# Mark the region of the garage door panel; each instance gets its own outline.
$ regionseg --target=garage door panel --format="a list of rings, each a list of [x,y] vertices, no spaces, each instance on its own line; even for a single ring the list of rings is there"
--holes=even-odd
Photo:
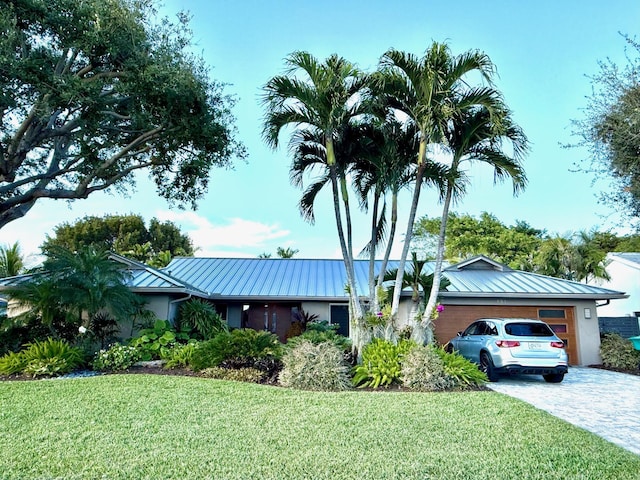
[[[544,307],[536,306],[477,306],[467,305],[463,306],[447,305],[444,311],[440,313],[438,319],[434,321],[436,338],[439,343],[443,344],[456,336],[457,332],[464,330],[469,324],[480,318],[494,317],[499,318],[529,318],[540,319],[551,325],[555,325],[558,337],[566,343],[566,350],[571,364],[579,363],[575,328],[574,311],[573,307],[553,307],[553,310],[564,310],[565,318],[540,318],[539,313],[541,309],[548,310]]]

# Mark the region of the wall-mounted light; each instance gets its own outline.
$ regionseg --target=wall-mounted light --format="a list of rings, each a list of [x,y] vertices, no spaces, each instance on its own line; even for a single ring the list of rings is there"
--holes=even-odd
[[[591,309],[589,308],[584,308],[584,316],[586,319],[590,319],[591,317]]]

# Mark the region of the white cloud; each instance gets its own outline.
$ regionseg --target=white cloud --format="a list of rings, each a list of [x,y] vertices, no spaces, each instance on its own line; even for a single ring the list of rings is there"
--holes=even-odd
[[[280,244],[286,243],[280,239],[290,236],[290,231],[282,228],[277,224],[265,224],[260,222],[238,218],[226,219],[224,224],[212,224],[208,219],[193,212],[158,211],[156,215],[160,221],[171,221],[180,227],[183,232],[189,235],[197,249],[196,256],[255,256],[257,250],[270,246],[269,241],[280,240]]]

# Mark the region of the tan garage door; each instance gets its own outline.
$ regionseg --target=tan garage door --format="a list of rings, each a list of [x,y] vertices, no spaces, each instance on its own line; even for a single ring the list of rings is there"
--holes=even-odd
[[[509,306],[501,306],[497,305],[491,306],[482,305],[452,306],[446,305],[444,310],[435,322],[435,334],[438,342],[444,344],[474,321],[480,318],[494,317],[499,318],[529,318],[540,319],[548,323],[556,333],[565,343],[570,364],[579,364],[579,355],[575,328],[574,307]]]

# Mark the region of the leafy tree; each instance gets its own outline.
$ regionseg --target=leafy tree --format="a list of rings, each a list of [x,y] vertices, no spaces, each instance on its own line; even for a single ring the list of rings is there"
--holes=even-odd
[[[144,219],[139,215],[109,215],[102,217],[88,216],[73,223],[64,223],[55,227],[53,237],[48,236],[42,247],[45,251],[53,246],[58,246],[75,251],[87,246],[107,250],[159,267],[165,267],[170,261],[172,256],[192,256],[194,252],[191,240],[186,234],[182,233],[176,225],[169,221],[161,222],[155,218],[151,219],[148,229],[145,225]]]
[[[202,59],[187,52],[192,44],[187,15],[179,14],[177,24],[164,19],[158,21],[151,0],[6,0],[0,10],[0,28],[4,32],[0,47],[0,93],[0,227],[25,215],[40,198],[84,199],[96,191],[108,190],[123,193],[133,189],[136,170],[147,170],[154,181],[159,195],[180,206],[195,206],[207,189],[209,173],[213,166],[228,166],[233,156],[244,157],[244,149],[233,138],[232,100],[224,94],[222,84],[210,79]]]
[[[485,255],[509,266],[516,269],[528,271],[533,271],[535,267],[533,262],[534,256],[544,238],[545,232],[531,227],[526,222],[516,221],[516,226],[507,226],[491,214],[484,212],[477,218],[467,214],[461,215],[454,213],[449,214],[447,222],[447,234],[445,238],[445,247],[444,258],[456,262],[477,255]],[[426,254],[435,255],[436,245],[440,229],[441,218],[434,218],[422,217],[416,224],[414,231],[414,244],[416,248],[420,247]]]
[[[593,173],[596,178],[609,177],[612,191],[601,194],[601,201],[620,211],[631,218],[640,219],[640,48],[640,44],[630,37],[625,36],[628,48],[626,57],[628,62],[624,67],[620,67],[610,60],[599,62],[599,71],[592,79],[593,93],[588,97],[584,118],[573,121],[574,133],[579,139],[577,146],[588,147],[590,157],[576,166],[581,170]]]
[[[20,250],[19,242],[16,242],[12,245],[0,246],[0,278],[5,277],[16,276],[23,272],[24,268],[24,260]]]

